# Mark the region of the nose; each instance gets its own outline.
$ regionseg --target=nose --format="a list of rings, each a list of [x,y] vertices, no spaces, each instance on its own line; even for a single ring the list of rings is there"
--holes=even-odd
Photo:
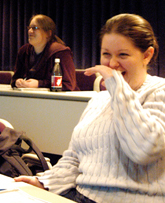
[[[119,63],[116,57],[114,56],[110,58],[109,63],[109,67],[113,69],[118,69],[119,65]]]
[[[31,27],[28,31],[29,33],[33,32],[33,29]]]
[[[28,30],[28,32],[29,34],[34,33],[34,30],[31,26]]]

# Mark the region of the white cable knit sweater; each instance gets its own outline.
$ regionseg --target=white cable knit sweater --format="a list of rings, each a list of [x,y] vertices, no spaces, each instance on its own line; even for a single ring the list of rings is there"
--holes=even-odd
[[[165,202],[165,175],[165,79],[148,75],[146,80],[138,91],[133,91],[123,78],[120,72],[113,70],[113,77],[108,78],[105,82],[107,90],[99,93],[93,98],[89,102],[88,106],[83,113],[78,124],[74,129],[69,147],[64,153],[62,157],[52,170],[46,171],[39,179],[49,191],[59,194],[75,186],[79,192],[91,199],[99,203],[114,202],[139,202],[157,202]]]

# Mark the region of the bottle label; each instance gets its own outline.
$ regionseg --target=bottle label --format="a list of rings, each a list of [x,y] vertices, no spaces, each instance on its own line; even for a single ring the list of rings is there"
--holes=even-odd
[[[51,87],[58,88],[62,88],[62,76],[51,76]]]

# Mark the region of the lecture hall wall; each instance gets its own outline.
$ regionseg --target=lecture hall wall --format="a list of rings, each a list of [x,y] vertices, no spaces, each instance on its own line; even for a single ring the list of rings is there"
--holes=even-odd
[[[27,43],[27,30],[26,28],[32,15],[41,13],[49,16],[55,21],[57,28],[57,35],[64,40],[67,45],[72,49],[75,64],[76,68],[87,68],[96,64],[99,64],[100,60],[99,32],[102,26],[105,24],[106,20],[115,15],[121,13],[133,13],[141,15],[148,20],[151,24],[157,37],[159,43],[160,49],[158,60],[156,65],[155,65],[150,73],[153,74],[165,77],[165,17],[164,13],[165,9],[165,0],[86,0],[14,0],[1,0],[0,3],[0,70],[13,70],[18,49],[24,44]]]

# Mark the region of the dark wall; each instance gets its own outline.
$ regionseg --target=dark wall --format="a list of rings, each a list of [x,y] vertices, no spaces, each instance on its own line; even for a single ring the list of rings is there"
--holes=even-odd
[[[121,13],[133,13],[141,15],[151,23],[158,39],[160,47],[160,51],[157,66],[153,69],[152,74],[160,75],[165,77],[165,59],[164,55],[165,51],[165,41],[164,37],[165,29],[165,17],[164,13],[165,9],[165,0],[32,0],[1,0],[0,5],[0,70],[13,70],[17,52],[20,47],[27,42],[27,33],[26,26],[29,24],[29,20],[32,15],[41,13],[50,16],[55,21],[57,28],[57,35],[63,39],[66,43],[72,49],[74,57],[74,61],[76,68],[86,68],[99,63],[100,52],[98,36],[101,28],[107,20],[114,15]]]

